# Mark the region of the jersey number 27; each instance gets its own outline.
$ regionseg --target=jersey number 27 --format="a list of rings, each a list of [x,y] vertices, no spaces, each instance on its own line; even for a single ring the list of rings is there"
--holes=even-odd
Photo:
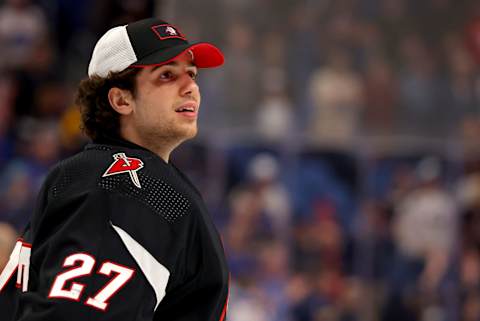
[[[76,282],[72,282],[68,288],[66,282],[85,276],[91,275],[96,262],[94,257],[85,253],[77,253],[69,256],[64,260],[63,267],[68,268],[73,267],[57,275],[53,283],[49,293],[49,298],[62,298],[75,301],[79,301],[86,285]],[[108,300],[124,286],[132,277],[135,271],[132,269],[106,260],[100,267],[97,273],[112,277],[93,297],[88,297],[84,304],[98,309],[104,311],[108,308]]]

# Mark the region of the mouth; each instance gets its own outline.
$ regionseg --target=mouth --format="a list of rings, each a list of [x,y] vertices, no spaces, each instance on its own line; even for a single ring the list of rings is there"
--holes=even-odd
[[[198,105],[194,102],[190,102],[183,104],[174,110],[183,116],[185,116],[189,118],[194,118],[197,116],[198,110]]]

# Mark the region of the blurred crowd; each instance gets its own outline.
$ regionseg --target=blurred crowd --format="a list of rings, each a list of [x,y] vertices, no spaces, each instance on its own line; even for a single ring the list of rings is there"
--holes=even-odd
[[[480,136],[480,2],[473,0],[228,0],[176,1],[156,0],[2,0],[0,10],[0,270],[5,263],[13,242],[31,216],[36,195],[50,166],[81,149],[87,140],[79,128],[79,113],[73,101],[76,85],[86,74],[89,56],[97,38],[110,27],[156,14],[180,27],[192,42],[200,39],[216,43],[225,51],[226,65],[220,69],[201,72],[199,79],[203,98],[199,137],[175,152],[174,160],[200,187],[222,234],[231,270],[232,284],[228,318],[232,321],[480,321],[480,150],[477,141]]]

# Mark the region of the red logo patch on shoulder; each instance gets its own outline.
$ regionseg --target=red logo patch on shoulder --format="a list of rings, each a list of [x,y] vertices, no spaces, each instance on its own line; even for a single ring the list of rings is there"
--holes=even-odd
[[[143,168],[144,164],[142,160],[137,158],[129,157],[126,156],[125,153],[118,153],[113,155],[114,161],[105,172],[102,176],[103,177],[120,174],[128,173],[134,185],[141,189],[141,185],[137,173],[137,171]]]

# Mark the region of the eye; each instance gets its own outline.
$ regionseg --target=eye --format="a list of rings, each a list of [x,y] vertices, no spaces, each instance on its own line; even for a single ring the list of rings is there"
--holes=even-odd
[[[188,71],[189,76],[194,80],[196,80],[198,76],[198,72],[191,70],[192,71]]]
[[[159,75],[159,78],[162,80],[169,80],[174,78],[176,76],[170,71],[165,71],[163,72]]]

